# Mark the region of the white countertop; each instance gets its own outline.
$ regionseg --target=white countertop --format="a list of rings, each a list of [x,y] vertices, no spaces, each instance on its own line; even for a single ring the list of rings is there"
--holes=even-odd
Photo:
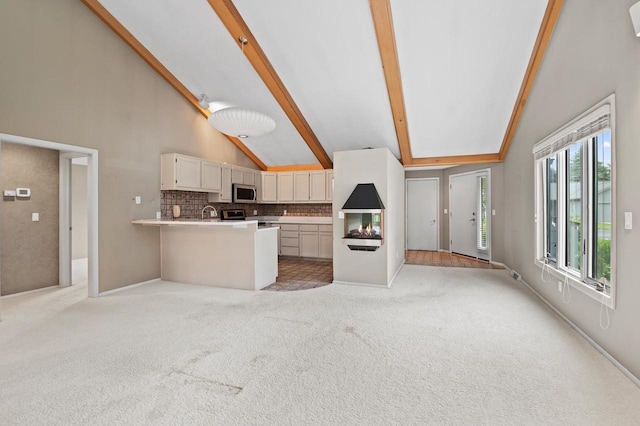
[[[136,224],[150,226],[159,226],[163,225],[174,226],[199,226],[203,227],[220,226],[238,228],[246,228],[252,225],[257,226],[257,220],[233,221],[222,221],[218,219],[196,220],[198,219],[180,219],[176,220],[166,219],[141,219],[132,221],[133,224]]]
[[[318,216],[248,216],[247,219],[250,220],[257,220],[261,222],[273,223],[308,224],[333,224],[332,217]]]
[[[203,220],[193,219],[143,219],[131,221],[134,224],[153,226],[167,225],[170,226],[222,226],[240,228],[244,228],[255,223],[256,227],[258,222],[264,222],[272,224],[332,224],[332,217],[310,216],[250,216],[244,221],[222,221],[219,219],[207,219]]]

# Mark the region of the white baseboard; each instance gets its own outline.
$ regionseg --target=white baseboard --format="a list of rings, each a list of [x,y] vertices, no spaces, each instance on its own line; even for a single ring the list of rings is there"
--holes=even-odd
[[[384,289],[388,288],[386,285],[382,284],[363,283],[359,282],[341,281],[337,281],[335,280],[331,282],[334,284],[343,285],[360,286],[373,288]]]
[[[544,303],[556,314],[562,319],[582,337],[607,359],[638,387],[640,388],[640,379],[637,377],[596,342],[553,305],[529,284],[521,278],[518,281],[522,282],[526,287]],[[513,270],[505,265],[503,265],[510,274]]]
[[[35,293],[47,290],[54,288],[64,288],[58,285],[52,285],[54,286],[49,286],[37,289],[21,292],[16,293],[2,296],[0,296],[0,299],[4,299],[9,298],[26,295]]]
[[[389,289],[395,280],[400,271],[404,265],[406,260],[407,259],[403,259],[401,263],[395,272],[393,276],[388,284]]]
[[[507,269],[506,265],[504,263],[495,261],[490,261],[491,264],[498,266],[505,267],[503,268]]]
[[[160,281],[162,279],[160,278],[156,278],[154,279],[122,287],[116,289],[110,290],[104,292],[100,292],[98,295],[99,297],[111,295],[122,291],[129,290],[133,288],[149,284]]]
[[[443,249],[439,249],[438,252],[449,253],[451,252],[448,250]]]

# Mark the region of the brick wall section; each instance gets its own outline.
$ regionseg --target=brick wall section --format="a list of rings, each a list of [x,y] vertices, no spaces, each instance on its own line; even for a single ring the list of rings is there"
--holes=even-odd
[[[257,210],[258,216],[282,216],[284,211],[287,210],[287,216],[309,216],[332,217],[332,203],[318,203],[274,204],[246,204],[224,203],[212,203],[208,202],[208,194],[204,192],[176,191],[161,191],[161,214],[163,219],[169,219],[173,218],[172,209],[173,205],[179,205],[181,210],[181,217],[188,219],[200,219],[203,206],[210,205],[214,207],[219,211],[222,209],[243,209],[248,217],[253,216],[253,210]]]

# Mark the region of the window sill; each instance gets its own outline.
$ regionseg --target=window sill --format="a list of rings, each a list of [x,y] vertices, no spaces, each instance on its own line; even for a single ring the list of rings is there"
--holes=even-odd
[[[568,284],[572,287],[576,289],[600,303],[604,303],[607,308],[615,309],[615,302],[613,296],[614,292],[613,287],[613,283],[611,283],[611,295],[607,295],[603,291],[599,291],[587,284],[586,284],[572,275],[566,272],[547,264],[547,269],[551,277],[560,280],[563,284],[566,277],[568,277]],[[534,262],[541,270],[544,266],[544,263],[540,260],[536,259]]]

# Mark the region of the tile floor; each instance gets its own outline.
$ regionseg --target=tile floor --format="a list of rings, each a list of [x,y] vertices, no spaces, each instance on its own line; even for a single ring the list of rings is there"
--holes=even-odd
[[[492,264],[487,261],[477,259],[461,255],[442,252],[414,250],[407,250],[405,253],[405,262],[408,264],[412,264],[433,266],[456,267],[478,268],[485,269],[505,269],[501,266]]]
[[[287,258],[279,258],[279,275],[275,283],[263,289],[269,291],[292,291],[303,290],[321,287],[332,283],[333,279],[332,261],[316,261]],[[406,250],[406,264],[412,264],[447,267],[460,267],[490,269],[504,269],[503,267],[484,261],[460,255],[441,252],[428,251]]]
[[[321,287],[332,283],[333,279],[332,261],[318,261],[283,258],[279,258],[278,267],[278,275],[276,283],[264,288],[264,290],[273,291],[290,291],[303,290]]]

